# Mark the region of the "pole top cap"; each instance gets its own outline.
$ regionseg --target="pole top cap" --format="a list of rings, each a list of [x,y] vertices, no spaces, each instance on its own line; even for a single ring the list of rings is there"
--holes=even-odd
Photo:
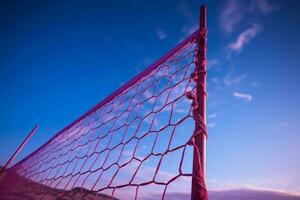
[[[207,23],[206,22],[206,5],[204,4],[200,6],[200,28],[206,28]]]

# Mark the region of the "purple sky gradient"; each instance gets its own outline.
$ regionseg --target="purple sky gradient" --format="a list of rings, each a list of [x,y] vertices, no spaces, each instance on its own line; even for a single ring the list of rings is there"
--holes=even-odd
[[[199,9],[199,1],[165,1],[154,3],[147,1],[131,0],[133,1],[93,2],[84,3],[76,0],[76,3],[38,2],[1,1],[0,12],[0,150],[0,164],[3,165],[36,123],[41,127],[18,158],[20,160],[44,143],[58,131],[122,85],[143,69],[177,44],[198,26]],[[238,198],[229,195],[246,195],[258,200],[270,198],[277,199],[296,199],[269,190],[300,194],[300,109],[300,97],[299,90],[300,80],[299,37],[300,33],[299,20],[300,0],[229,0],[221,1],[213,0],[208,2],[208,100],[207,112],[209,135],[207,154],[207,183],[210,190],[233,191],[229,192],[212,192],[210,196],[220,195],[230,199]],[[247,186],[261,190],[232,190]]]

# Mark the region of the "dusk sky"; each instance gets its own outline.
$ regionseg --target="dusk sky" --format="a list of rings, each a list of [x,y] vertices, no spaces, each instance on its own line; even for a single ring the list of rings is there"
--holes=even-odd
[[[16,160],[20,160],[46,142],[56,133],[113,92],[171,49],[198,28],[199,16],[199,5],[204,1],[144,1],[140,0],[103,2],[93,0],[89,1],[1,1],[0,8],[0,164],[4,165],[34,126],[38,124],[40,128]],[[207,120],[208,132],[207,155],[207,184],[209,190],[218,190],[246,188],[300,194],[300,86],[300,38],[300,0],[227,0],[223,1],[209,0],[207,4],[208,12],[208,79]]]

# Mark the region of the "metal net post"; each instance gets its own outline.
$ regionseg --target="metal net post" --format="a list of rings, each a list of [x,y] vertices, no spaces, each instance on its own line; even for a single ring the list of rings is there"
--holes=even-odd
[[[192,78],[196,83],[196,93],[191,97],[193,100],[193,115],[195,122],[195,128],[193,137],[191,142],[194,147],[193,164],[192,189],[191,200],[207,200],[208,196],[206,188],[205,178],[206,174],[206,141],[207,137],[206,120],[206,36],[207,32],[206,23],[206,6],[202,5],[200,9],[200,26],[198,40],[198,46],[196,50],[195,64],[196,66],[195,72],[192,74]]]

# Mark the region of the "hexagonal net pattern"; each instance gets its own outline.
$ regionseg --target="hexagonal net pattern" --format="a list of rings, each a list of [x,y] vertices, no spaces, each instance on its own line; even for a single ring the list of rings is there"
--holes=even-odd
[[[196,84],[191,78],[191,74],[195,71],[195,53],[197,46],[194,33],[161,61],[153,65],[140,75],[103,103],[99,104],[85,115],[57,134],[48,142],[36,151],[6,171],[0,179],[0,199],[7,199],[127,199],[175,199],[177,195],[181,199],[190,199],[192,174],[193,154],[193,146],[188,143],[193,134],[195,123],[192,112],[192,102],[186,96],[187,91],[195,90]]]

